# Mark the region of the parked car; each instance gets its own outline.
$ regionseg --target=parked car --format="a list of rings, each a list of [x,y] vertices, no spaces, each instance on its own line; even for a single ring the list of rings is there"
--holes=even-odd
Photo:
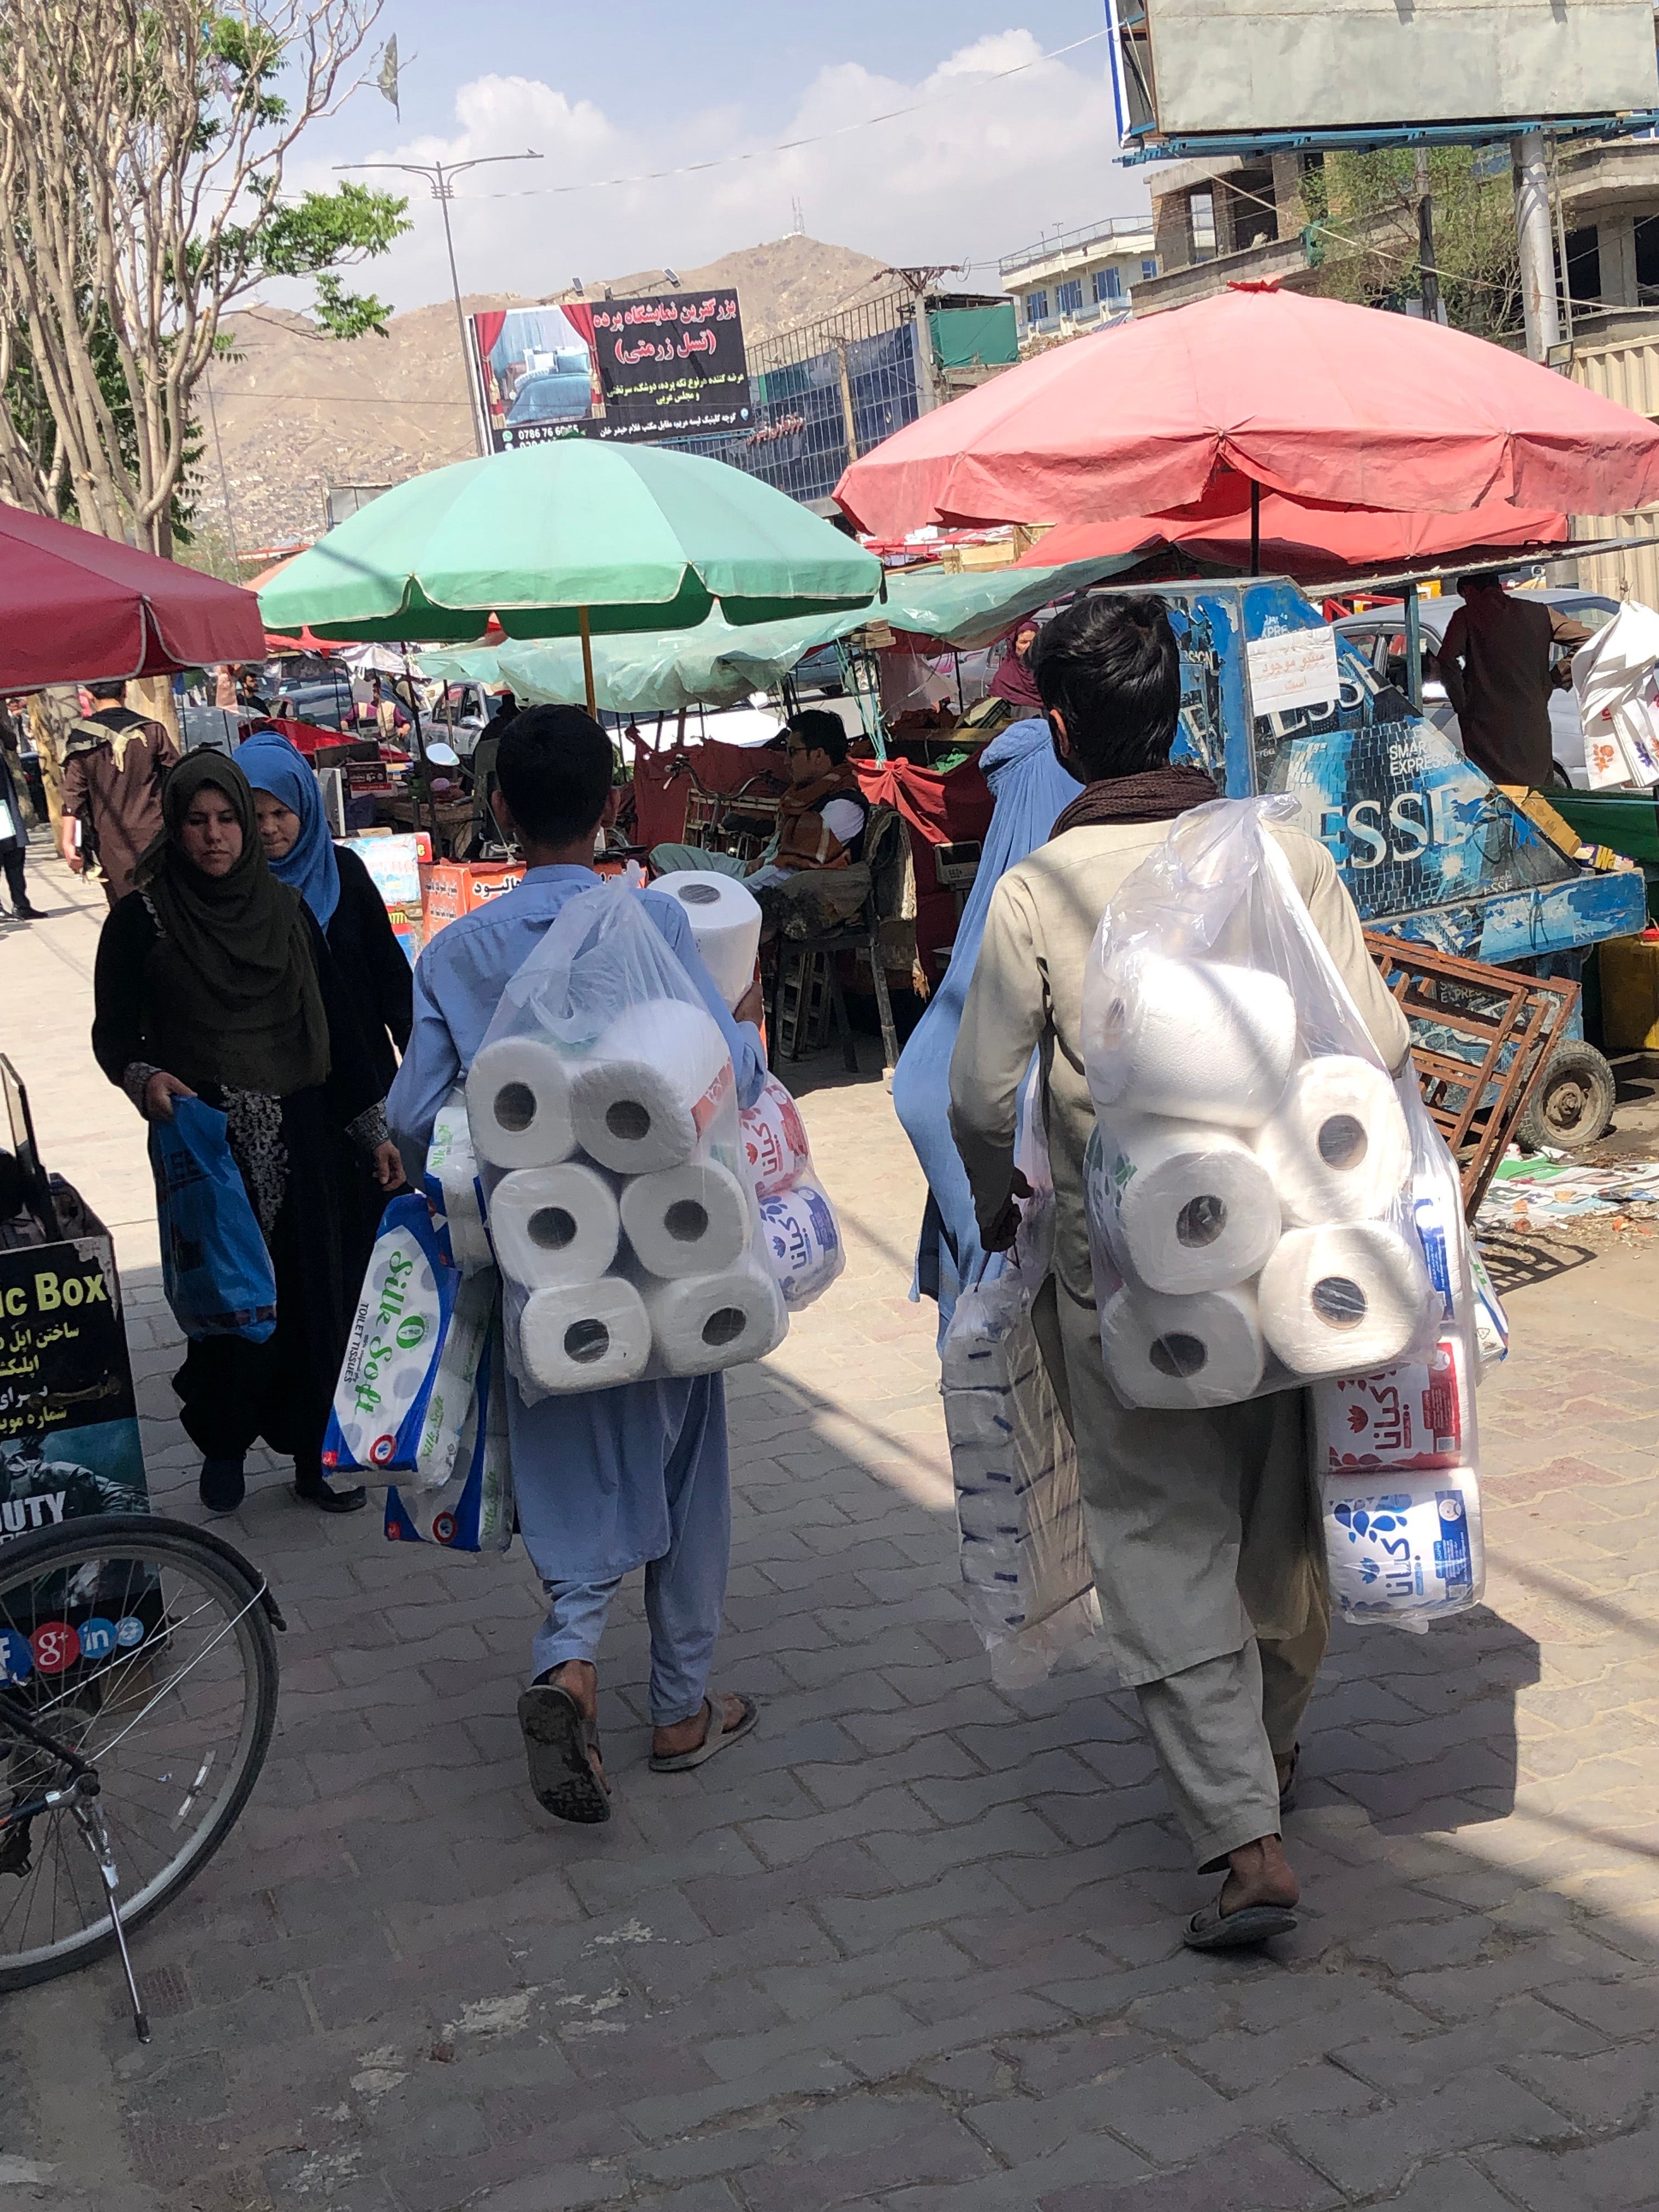
[[[587,352],[579,349],[557,353],[555,368],[530,374],[519,386],[506,419],[507,425],[579,420],[588,413],[592,400],[592,378]]]
[[[1336,632],[1353,643],[1381,680],[1408,693],[1405,634],[1401,608],[1382,606],[1339,621]],[[1419,605],[1424,665],[1423,702],[1425,716],[1461,744],[1457,719],[1432,662],[1453,614],[1463,604],[1460,597],[1419,597]],[[1563,781],[1579,789],[1588,787],[1583,732],[1576,693],[1570,689],[1553,692],[1550,704],[1553,759]],[[1593,630],[1602,628],[1618,611],[1619,601],[1607,596],[1572,588],[1528,591],[1527,599],[1559,609]],[[1559,661],[1567,649],[1559,648],[1553,657]]]

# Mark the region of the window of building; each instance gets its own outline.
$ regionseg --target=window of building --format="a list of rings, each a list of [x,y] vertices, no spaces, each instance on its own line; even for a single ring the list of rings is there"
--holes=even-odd
[[[1209,191],[1192,192],[1188,199],[1188,217],[1192,252],[1194,261],[1214,258],[1217,251],[1217,234],[1214,198]]]
[[[1141,274],[1143,280],[1151,280],[1156,278],[1158,274],[1158,264],[1156,258],[1148,257],[1143,258],[1141,264]]]
[[[1047,319],[1049,313],[1048,291],[1044,289],[1028,294],[1024,298],[1026,321],[1033,323]]]
[[[1055,289],[1056,312],[1061,315],[1074,315],[1081,313],[1084,301],[1083,286],[1079,279],[1062,281]]]
[[[1121,276],[1116,268],[1109,268],[1096,271],[1094,277],[1094,295],[1097,301],[1103,304],[1120,301],[1123,296]]]
[[[1568,233],[1565,240],[1567,282],[1570,295],[1575,306],[1594,306],[1601,301],[1601,289],[1599,232],[1594,226]]]

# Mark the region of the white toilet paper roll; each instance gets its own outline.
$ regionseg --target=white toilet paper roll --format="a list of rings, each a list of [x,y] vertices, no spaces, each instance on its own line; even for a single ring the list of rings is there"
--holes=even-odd
[[[1421,1474],[1328,1474],[1321,1484],[1328,1580],[1332,1595],[1344,1615],[1360,1623],[1461,1611],[1478,1601],[1484,1590],[1484,1550],[1479,1484],[1473,1469],[1462,1468]]]
[[[495,1266],[494,1255],[484,1225],[483,1203],[464,1091],[459,1087],[448,1097],[434,1118],[423,1181],[427,1194],[444,1219],[452,1257],[463,1273],[469,1276]]]
[[[1121,1289],[1109,1300],[1102,1317],[1103,1352],[1109,1377],[1119,1395],[1132,1406],[1184,1409],[1225,1405],[1249,1397],[1261,1382],[1265,1350],[1253,1286],[1242,1286],[1182,1297]]]
[[[710,1372],[759,1358],[774,1348],[787,1331],[787,1319],[776,1285],[756,1267],[744,1263],[714,1275],[688,1277],[647,1290],[645,1299],[659,1358],[668,1373],[683,1376]]]
[[[504,1169],[553,1164],[568,1158],[577,1147],[570,1109],[570,1078],[576,1063],[548,1039],[526,1035],[503,1037],[485,1046],[475,1059],[466,1081],[467,1115],[477,1157]]]
[[[1307,1377],[1363,1373],[1391,1364],[1403,1356],[1425,1323],[1431,1292],[1419,1252],[1385,1223],[1359,1222],[1287,1231],[1263,1269],[1259,1287],[1262,1330],[1273,1351],[1292,1373]]]
[[[1305,1060],[1293,1071],[1284,1098],[1254,1137],[1257,1153],[1271,1176],[1287,1220],[1297,1226],[1373,1218],[1385,1212],[1399,1194],[1411,1167],[1410,1134],[1391,1080],[1381,1069],[1355,1056],[1333,1054]]]
[[[490,1218],[501,1272],[511,1281],[528,1289],[599,1280],[615,1261],[619,1239],[618,1204],[611,1185],[600,1172],[578,1161],[548,1167],[514,1170],[497,1184],[491,1197]]]
[[[841,1275],[846,1262],[838,1221],[826,1195],[814,1184],[802,1180],[791,1188],[760,1200],[759,1207],[769,1264],[787,1307],[793,1312],[811,1304]]]
[[[795,1101],[775,1077],[769,1076],[760,1096],[753,1106],[741,1110],[740,1123],[748,1166],[757,1194],[763,1197],[792,1186],[811,1166],[810,1147]]]
[[[699,953],[727,1007],[734,1008],[752,983],[762,923],[760,904],[741,882],[714,872],[683,871],[662,876],[650,886],[653,890],[675,897],[686,911]]]
[[[535,1290],[526,1301],[517,1323],[516,1335],[520,1366],[531,1382],[542,1391],[559,1393],[599,1389],[638,1377],[651,1359],[652,1328],[638,1291],[623,1278],[608,1277],[594,1283],[566,1285]]]
[[[1297,1047],[1297,1017],[1292,994],[1279,976],[1254,969],[1133,951],[1091,969],[1083,995],[1082,1048],[1091,1093],[1103,1110],[1116,1103],[1141,1115],[1172,1115],[1226,1127],[1253,1127],[1273,1109],[1282,1095]]]
[[[1191,1122],[1115,1113],[1100,1122],[1101,1145],[1090,1194],[1109,1238],[1115,1231],[1133,1273],[1150,1289],[1171,1294],[1228,1288],[1256,1274],[1279,1237],[1280,1209],[1269,1174],[1247,1143],[1233,1132]]]
[[[723,1036],[708,1012],[684,1000],[663,999],[637,1003],[608,1025],[574,1076],[571,1089],[571,1110],[575,1140],[599,1164],[629,1175],[653,1173],[681,1164],[694,1155],[702,1134],[732,1090],[734,1079]]]
[[[750,1244],[753,1227],[749,1205],[735,1176],[717,1164],[693,1161],[678,1168],[634,1178],[623,1187],[620,1218],[639,1263],[653,1276],[670,1279],[717,1271],[736,1263]]]

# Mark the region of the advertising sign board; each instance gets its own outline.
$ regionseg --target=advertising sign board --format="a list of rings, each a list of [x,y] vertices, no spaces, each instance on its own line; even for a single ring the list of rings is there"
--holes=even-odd
[[[580,303],[483,312],[468,318],[475,373],[492,449],[499,451],[585,432],[599,395],[593,357],[591,310]]]

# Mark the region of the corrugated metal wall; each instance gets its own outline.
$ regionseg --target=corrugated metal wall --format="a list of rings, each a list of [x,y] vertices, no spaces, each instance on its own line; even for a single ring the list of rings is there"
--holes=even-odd
[[[1659,329],[1651,337],[1637,335],[1577,342],[1571,374],[1575,381],[1651,420],[1659,420]],[[1616,553],[1579,560],[1577,565],[1580,586],[1659,608],[1659,545],[1630,547]],[[1659,505],[1610,516],[1573,518],[1573,534],[1578,538],[1610,537],[1659,530]]]

